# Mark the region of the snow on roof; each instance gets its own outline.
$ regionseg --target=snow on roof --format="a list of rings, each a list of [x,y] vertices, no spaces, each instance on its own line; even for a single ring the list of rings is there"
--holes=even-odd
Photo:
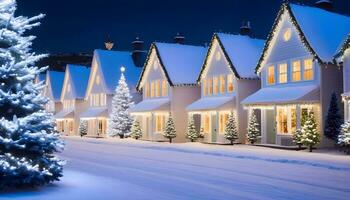
[[[152,99],[144,100],[137,104],[129,110],[131,111],[129,112],[147,112],[157,110],[165,110],[169,111],[170,107],[170,100],[167,98],[155,98],[157,99]]]
[[[177,84],[195,84],[199,73],[201,69],[206,52],[206,48],[201,46],[196,46],[179,44],[167,43],[160,43],[156,42],[155,45],[160,57],[160,59],[167,73],[172,84],[176,85]]]
[[[281,104],[285,103],[308,102],[316,102],[320,101],[320,91],[318,85],[308,85],[298,86],[292,85],[294,86],[286,86],[266,87],[261,89],[244,99],[241,103],[244,104],[258,105]]]
[[[82,119],[96,118],[99,117],[108,117],[108,109],[105,107],[89,107],[87,110],[82,113],[81,113],[79,117]]]
[[[350,17],[331,12],[318,8],[314,7],[304,6],[294,4],[290,4],[290,8],[296,19],[298,24],[311,46],[320,58],[322,60],[325,62],[330,62],[333,60],[333,56],[339,51],[340,46],[345,40],[350,32]]]
[[[67,66],[67,70],[69,70],[69,72],[71,79],[72,87],[74,88],[75,94],[74,93],[75,98],[80,98],[80,99],[84,98],[88,82],[90,73],[90,68],[89,68],[85,66],[68,64]]]
[[[47,72],[49,77],[52,93],[55,102],[56,101],[60,101],[62,87],[63,85],[64,77],[65,73],[64,72],[52,71],[48,70]]]
[[[239,77],[244,78],[256,78],[255,70],[256,64],[259,59],[264,46],[265,41],[260,39],[255,39],[248,36],[239,35],[235,35],[222,33],[217,33],[217,35],[224,48],[223,50],[226,52],[228,57],[229,57],[230,61],[238,74]]]
[[[139,76],[142,69],[135,66],[130,52],[124,51],[120,51],[100,50],[98,49],[94,51],[94,57],[99,65],[101,70],[107,87],[108,93],[113,94],[121,74],[120,68],[123,66],[126,70],[124,74],[127,82],[130,88],[135,87],[138,81]]]
[[[233,107],[233,101],[235,97],[234,96],[231,96],[227,97],[208,97],[202,98],[187,106],[186,110],[189,111],[211,110],[214,110],[224,106],[224,105],[231,104],[227,107],[230,109],[234,108]]]

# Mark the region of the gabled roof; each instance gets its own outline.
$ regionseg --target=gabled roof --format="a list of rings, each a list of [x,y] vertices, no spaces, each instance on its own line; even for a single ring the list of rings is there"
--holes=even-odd
[[[82,99],[84,98],[88,82],[90,72],[90,68],[86,67],[87,66],[78,65],[68,64],[66,68],[66,70],[70,76],[72,90],[74,93],[73,92],[73,97],[77,99]],[[65,79],[69,78],[70,77],[65,77]],[[64,93],[63,95],[62,93],[62,99],[63,97]],[[66,84],[66,81],[63,83]],[[63,89],[62,92],[64,91]]]
[[[258,72],[265,57],[271,41],[282,18],[282,14],[287,12],[289,15],[292,23],[295,27],[299,35],[302,42],[306,48],[314,57],[319,63],[333,62],[333,58],[339,49],[339,45],[343,42],[350,31],[350,17],[327,11],[319,8],[292,4],[284,3],[281,8],[275,21],[272,29],[265,44],[264,50],[256,68],[257,73]]]
[[[350,32],[346,40],[341,44],[340,49],[335,56],[335,58],[339,58],[343,56],[345,51],[350,48]]]
[[[260,57],[261,52],[264,46],[264,40],[252,38],[248,36],[241,35],[237,35],[221,33],[214,33],[205,61],[200,74],[197,81],[199,82],[201,78],[202,74],[204,70],[208,64],[208,57],[213,47],[213,41],[216,39],[225,56],[225,57],[229,64],[231,69],[237,78],[242,79],[253,79],[258,77],[254,72],[255,72],[256,63]]]
[[[55,102],[56,101],[60,101],[62,87],[63,85],[64,77],[65,73],[64,72],[52,71],[48,70],[47,73],[47,80],[50,80],[50,82],[48,83],[51,88],[52,94]]]
[[[124,72],[129,87],[135,87],[137,83],[139,75],[141,71],[141,68],[135,66],[130,52],[124,51],[119,51],[99,50],[99,49],[94,51],[94,58],[101,70],[108,94],[113,94],[116,87],[121,74],[120,68],[123,66],[127,70]]]
[[[198,46],[188,45],[169,43],[162,43],[156,42],[151,45],[150,50],[137,86],[138,90],[147,66],[150,59],[150,56],[153,50],[156,51],[156,54],[160,62],[160,64],[169,82],[170,86],[179,85],[192,84],[196,84],[196,78],[200,71],[206,51],[206,47]]]

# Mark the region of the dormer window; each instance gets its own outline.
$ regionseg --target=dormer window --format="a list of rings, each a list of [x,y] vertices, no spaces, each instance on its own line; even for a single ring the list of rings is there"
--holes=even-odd
[[[304,61],[304,80],[313,80],[314,78],[313,62],[312,59],[307,59],[305,60]]]
[[[290,40],[292,33],[291,28],[287,28],[287,30],[286,28],[283,34],[283,40],[287,42],[288,41]]]

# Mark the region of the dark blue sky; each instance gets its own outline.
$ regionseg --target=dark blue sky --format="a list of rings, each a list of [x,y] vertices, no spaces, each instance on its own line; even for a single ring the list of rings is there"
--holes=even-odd
[[[233,33],[238,32],[242,20],[250,20],[252,24],[254,35],[260,38],[265,38],[269,31],[283,0],[161,0],[18,0],[18,7],[17,14],[32,16],[39,13],[43,13],[47,15],[42,21],[42,25],[30,33],[38,36],[33,45],[35,51],[50,53],[91,52],[96,48],[103,48],[103,43],[109,33],[116,44],[116,49],[121,50],[130,49],[130,43],[138,34],[146,42],[145,49],[153,41],[171,42],[174,35],[178,32],[182,32],[186,38],[186,43],[202,45],[209,41],[213,32],[220,31]],[[334,0],[335,11],[345,14],[350,16],[350,0]],[[311,6],[317,0],[300,0],[295,2],[301,2]]]

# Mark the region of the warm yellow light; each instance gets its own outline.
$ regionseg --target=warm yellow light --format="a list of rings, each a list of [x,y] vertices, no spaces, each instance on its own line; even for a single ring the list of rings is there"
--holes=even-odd
[[[283,35],[284,41],[289,41],[291,37],[291,33],[292,35],[291,30],[290,28],[287,28],[284,33]]]

